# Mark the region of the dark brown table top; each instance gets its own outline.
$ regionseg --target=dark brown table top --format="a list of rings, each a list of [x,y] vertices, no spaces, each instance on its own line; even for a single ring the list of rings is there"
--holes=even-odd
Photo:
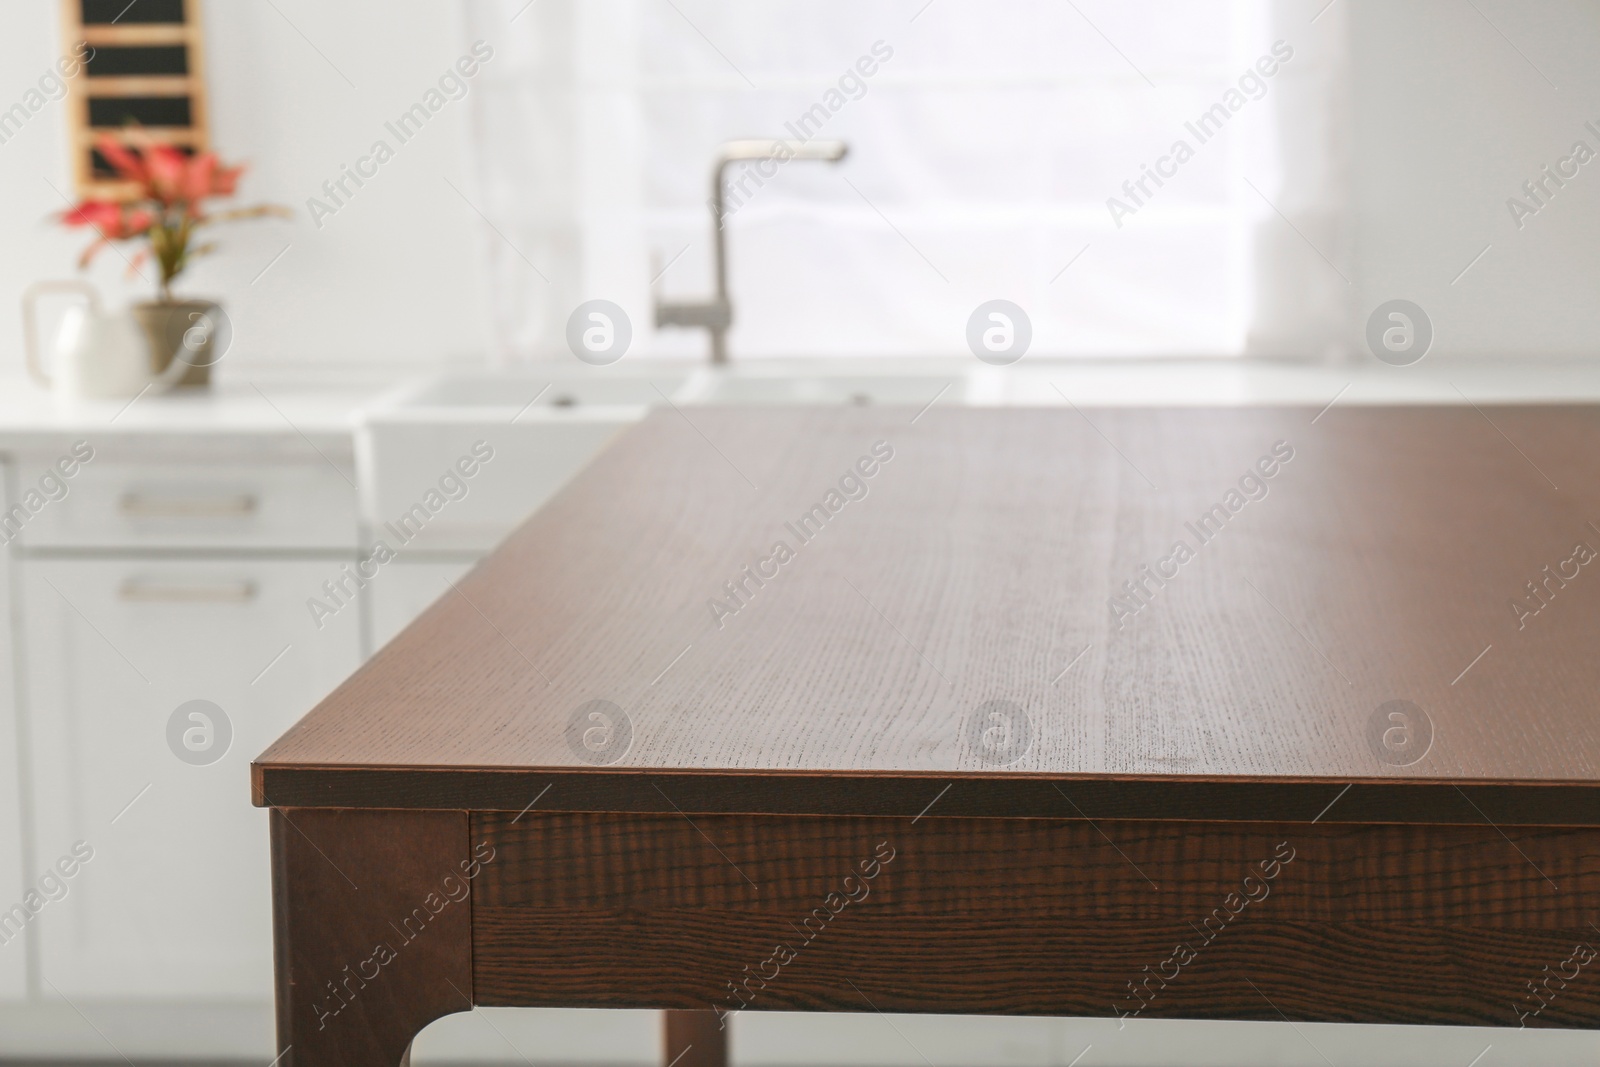
[[[256,802],[276,805],[523,809],[662,810],[914,815],[931,801],[937,814],[1600,824],[1600,412],[1591,406],[1151,409],[660,409],[625,433],[491,556],[261,756],[253,766]]]

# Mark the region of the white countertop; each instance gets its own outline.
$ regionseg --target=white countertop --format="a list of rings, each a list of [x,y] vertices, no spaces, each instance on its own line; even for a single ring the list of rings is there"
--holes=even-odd
[[[0,435],[73,433],[78,432],[112,432],[122,434],[189,432],[265,433],[300,432],[311,436],[350,435],[356,412],[386,391],[380,388],[323,383],[265,384],[226,381],[214,389],[148,394],[132,399],[63,402],[26,380],[0,379]]]
[[[1174,405],[1348,404],[1600,402],[1600,360],[1434,360],[1407,367],[1390,367],[1371,360],[1345,365],[1204,360],[1184,361],[1023,361],[1012,367],[991,367],[968,360],[875,360],[755,361],[717,372],[703,364],[637,361],[598,370],[565,360],[526,364],[503,371],[450,372],[449,377],[504,383],[507,398],[533,394],[543,382],[589,381],[607,377],[689,382],[663,390],[677,402],[690,403],[720,374],[755,379],[925,379],[930,402],[942,380],[952,384],[939,403],[1103,406]],[[343,449],[366,417],[396,411],[396,402],[428,377],[404,371],[387,380],[373,375],[223,377],[211,391],[148,394],[132,400],[63,403],[22,377],[0,378],[0,447],[20,448],[35,439],[53,441],[72,435],[143,438],[172,434],[294,439]],[[407,421],[427,421],[427,406],[405,408]]]

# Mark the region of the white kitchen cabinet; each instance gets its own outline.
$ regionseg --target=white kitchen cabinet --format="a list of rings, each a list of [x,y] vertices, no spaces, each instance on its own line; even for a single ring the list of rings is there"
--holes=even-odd
[[[186,463],[118,460],[98,456],[73,474],[68,495],[44,508],[22,529],[19,544],[24,547],[103,549],[122,552],[146,549],[213,548],[231,551],[292,546],[299,548],[340,549],[349,545],[356,522],[356,496],[350,484],[333,466],[319,461],[293,464],[277,462]]]
[[[47,906],[37,920],[42,977],[67,996],[220,1000],[271,996],[272,966],[267,816],[250,803],[249,761],[360,663],[359,623],[353,606],[310,626],[306,602],[340,565],[328,559],[29,556],[18,563],[27,626],[19,636],[34,754],[35,851],[41,863],[52,862],[82,840],[94,853],[70,881],[66,897]],[[169,720],[178,706],[199,698],[219,706],[232,726],[226,754],[206,766],[183,761],[169,747]]]
[[[27,995],[27,944],[32,935],[25,922],[10,915],[12,908],[23,903],[28,881],[24,856],[24,787],[21,771],[19,722],[15,713],[15,679],[11,642],[10,568],[8,559],[0,554],[0,1001],[20,1000]],[[7,505],[8,464],[0,461],[0,509]],[[15,933],[13,924],[21,924],[23,928]]]
[[[599,404],[569,408],[536,408],[514,420],[516,409],[472,408],[369,414],[355,440],[362,477],[363,519],[393,550],[419,552],[487,552],[561,489],[615,437],[646,414],[644,404]]]
[[[369,585],[368,594],[372,620],[372,646],[374,650],[384,646],[437,599],[451,591],[451,582],[459,581],[476,563],[476,558],[444,558],[420,559],[401,557],[387,565]]]

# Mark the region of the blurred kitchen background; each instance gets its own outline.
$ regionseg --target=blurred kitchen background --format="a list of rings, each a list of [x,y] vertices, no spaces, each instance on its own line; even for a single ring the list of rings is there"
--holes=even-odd
[[[768,0],[231,0],[90,0],[11,3],[0,40],[0,461],[9,509],[82,440],[94,451],[62,495],[6,529],[0,595],[0,910],[24,901],[79,840],[95,851],[57,898],[0,932],[0,1060],[269,1062],[272,1021],[265,812],[249,807],[247,763],[650,405],[733,401],[845,403],[1434,402],[1600,398],[1600,172],[1574,144],[1600,150],[1600,6],[1568,0]],[[283,204],[288,215],[216,227],[218,250],[185,270],[176,291],[220,302],[232,334],[205,387],[76,398],[30,379],[24,362],[23,294],[42,280],[84,278],[112,312],[153,293],[117,250],[76,271],[87,234],[57,220],[84,193],[74,169],[90,147],[89,68],[59,100],[48,80],[84,23],[158,27],[174,8],[189,24],[190,124],[227,163],[244,163],[239,202]],[[1600,1045],[1580,1033],[1202,1023],[911,1018],[754,1015],[737,1019],[732,1054],[739,1064],[1034,1065],[1169,1063],[1592,1063]],[[416,1062],[649,1064],[658,1052],[653,1013],[489,1010],[440,1020],[419,1039]],[[656,305],[704,303],[714,296],[712,167],[725,143],[738,138],[847,143],[838,162],[736,163],[725,173],[729,368],[711,368],[707,329],[655,326]],[[497,457],[346,609],[320,616],[307,605],[480,439]],[[169,752],[168,716],[195,698],[225,710],[233,735],[210,763]],[[1024,311],[1032,339],[1015,359],[979,359],[968,322],[991,299]],[[1432,343],[1387,359],[1369,343],[1368,318],[1395,299],[1422,310]],[[620,308],[627,346],[608,363],[571,343],[573,312],[596,299]],[[38,331],[46,365],[68,311],[59,293],[43,302]]]
[[[630,357],[699,355],[699,334],[648,329],[652,273],[669,296],[703,296],[711,289],[707,174],[719,144],[732,136],[779,136],[881,40],[894,53],[821,131],[852,146],[842,166],[787,166],[729,220],[739,356],[962,355],[969,308],[995,295],[1029,310],[1036,356],[1263,355],[1322,359],[1357,348],[1361,313],[1396,295],[1421,303],[1439,326],[1434,356],[1590,355],[1596,323],[1596,216],[1582,174],[1550,214],[1516,228],[1504,202],[1586,133],[1600,73],[1589,60],[1600,24],[1594,5],[1554,1],[1096,3],[721,4],[687,0],[315,4],[264,0],[204,7],[212,140],[228,158],[248,162],[247,195],[291,206],[295,220],[228,231],[225,252],[195,266],[190,290],[225,294],[239,333],[223,375],[291,364],[415,368],[564,356],[566,312],[596,295],[621,304],[638,326]],[[70,270],[81,241],[44,221],[68,196],[65,106],[52,104],[0,147],[3,292]],[[1115,229],[1105,202],[1160,155],[1278,38],[1295,57],[1150,203]],[[359,157],[478,39],[494,58],[336,214],[313,223],[305,202]],[[56,3],[14,10],[2,48],[11,104],[62,52]],[[92,279],[109,293],[125,287],[122,261],[103,255]],[[16,299],[0,300],[0,338],[20,338]]]

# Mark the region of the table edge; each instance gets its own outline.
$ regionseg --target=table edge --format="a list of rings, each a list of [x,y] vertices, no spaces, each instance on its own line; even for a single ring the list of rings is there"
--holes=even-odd
[[[946,771],[839,772],[610,767],[404,766],[252,763],[252,803],[261,807],[433,809],[504,811],[789,815],[810,816],[1140,819],[1212,822],[1469,823],[1497,825],[1600,826],[1600,782],[1584,780],[1430,778],[1390,776],[1240,778],[1228,776]]]

